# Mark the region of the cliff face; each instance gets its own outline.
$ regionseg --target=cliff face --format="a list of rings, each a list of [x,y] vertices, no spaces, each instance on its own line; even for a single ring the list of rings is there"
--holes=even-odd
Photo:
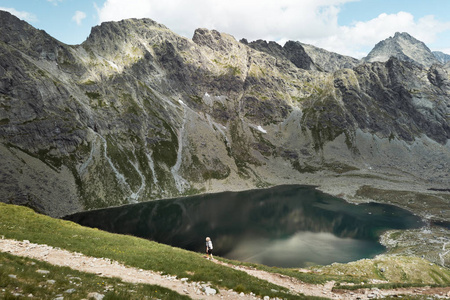
[[[354,60],[335,54],[319,52],[293,41],[283,47],[261,41],[252,43],[238,42],[232,36],[212,30],[198,29],[191,40],[176,35],[164,26],[147,19],[104,23],[94,28],[86,41],[78,46],[65,45],[5,12],[0,12],[0,201],[30,206],[51,216],[60,216],[82,210],[210,191],[246,189],[284,183],[326,184],[325,178],[342,179],[342,187],[354,178],[377,178],[386,182],[420,182],[418,189],[445,186],[449,181],[450,152],[449,147],[450,128],[448,122],[450,91],[448,70],[437,65],[427,68],[393,58],[385,62],[358,64]],[[325,55],[329,58],[327,64],[316,60]]]

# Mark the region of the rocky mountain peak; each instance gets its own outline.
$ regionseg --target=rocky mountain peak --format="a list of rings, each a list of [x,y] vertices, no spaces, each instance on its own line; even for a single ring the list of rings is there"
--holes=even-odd
[[[170,31],[167,27],[152,20],[147,18],[140,19],[136,19],[127,19],[115,22],[116,21],[104,22],[99,25],[92,28],[89,36],[83,44],[90,44],[103,43],[113,41],[126,41],[134,38],[149,39],[154,35],[154,31]]]
[[[401,60],[414,62],[423,66],[428,67],[439,62],[428,47],[422,42],[413,37],[409,34],[405,32],[396,32],[394,36],[386,39],[376,44],[372,51],[362,60],[368,62],[377,62],[375,61],[383,62],[387,61],[391,57],[395,57]]]
[[[21,20],[8,12],[0,10],[0,40],[15,49],[21,51],[34,58],[39,58],[43,59],[56,60],[58,49],[62,44],[42,30],[39,30],[33,27],[26,22]]]
[[[450,55],[442,52],[440,51],[433,51],[434,56],[443,64],[447,64],[445,63],[450,62]]]
[[[268,42],[264,40],[257,40],[248,44],[252,48],[259,51],[264,52],[272,56],[283,59],[286,59],[293,63],[297,68],[308,70],[318,70],[311,58],[300,43],[293,41],[289,41],[283,46],[282,46],[275,42],[271,41]]]
[[[211,30],[203,28],[199,28],[195,30],[192,40],[194,43],[200,46],[205,46],[210,48],[215,51],[224,52],[228,52],[232,49],[240,46],[234,37],[230,35],[225,33],[221,33],[216,30]]]

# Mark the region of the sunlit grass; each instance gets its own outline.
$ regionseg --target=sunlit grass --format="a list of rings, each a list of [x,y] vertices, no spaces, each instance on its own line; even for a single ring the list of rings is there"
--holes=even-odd
[[[189,297],[181,295],[168,289],[159,286],[143,284],[135,284],[123,282],[117,278],[110,278],[100,277],[93,274],[80,272],[66,267],[55,266],[47,263],[32,259],[14,256],[9,254],[0,252],[0,298],[5,299],[20,299],[24,298],[51,299],[62,296],[66,299],[87,299],[88,293],[98,293],[104,295],[104,300],[119,299],[190,299]],[[40,273],[37,271],[45,271],[45,273]]]

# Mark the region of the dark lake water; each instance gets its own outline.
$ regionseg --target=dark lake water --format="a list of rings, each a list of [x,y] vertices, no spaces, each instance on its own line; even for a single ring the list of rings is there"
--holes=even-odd
[[[85,226],[94,227],[111,232],[134,235],[166,244],[198,252],[205,252],[205,237],[211,237],[214,247],[214,254],[227,258],[279,267],[302,267],[312,264],[326,265],[335,262],[347,262],[365,258],[370,258],[384,251],[378,240],[381,233],[389,229],[417,228],[423,226],[421,219],[407,211],[394,206],[372,203],[356,205],[349,204],[343,200],[323,193],[311,187],[290,185],[267,189],[238,192],[228,192],[149,202],[81,213],[64,217]]]

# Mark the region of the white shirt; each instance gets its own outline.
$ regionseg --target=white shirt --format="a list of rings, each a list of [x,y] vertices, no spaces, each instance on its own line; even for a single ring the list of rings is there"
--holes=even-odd
[[[207,243],[206,241],[206,247],[210,249],[213,249],[212,241],[208,241]]]

